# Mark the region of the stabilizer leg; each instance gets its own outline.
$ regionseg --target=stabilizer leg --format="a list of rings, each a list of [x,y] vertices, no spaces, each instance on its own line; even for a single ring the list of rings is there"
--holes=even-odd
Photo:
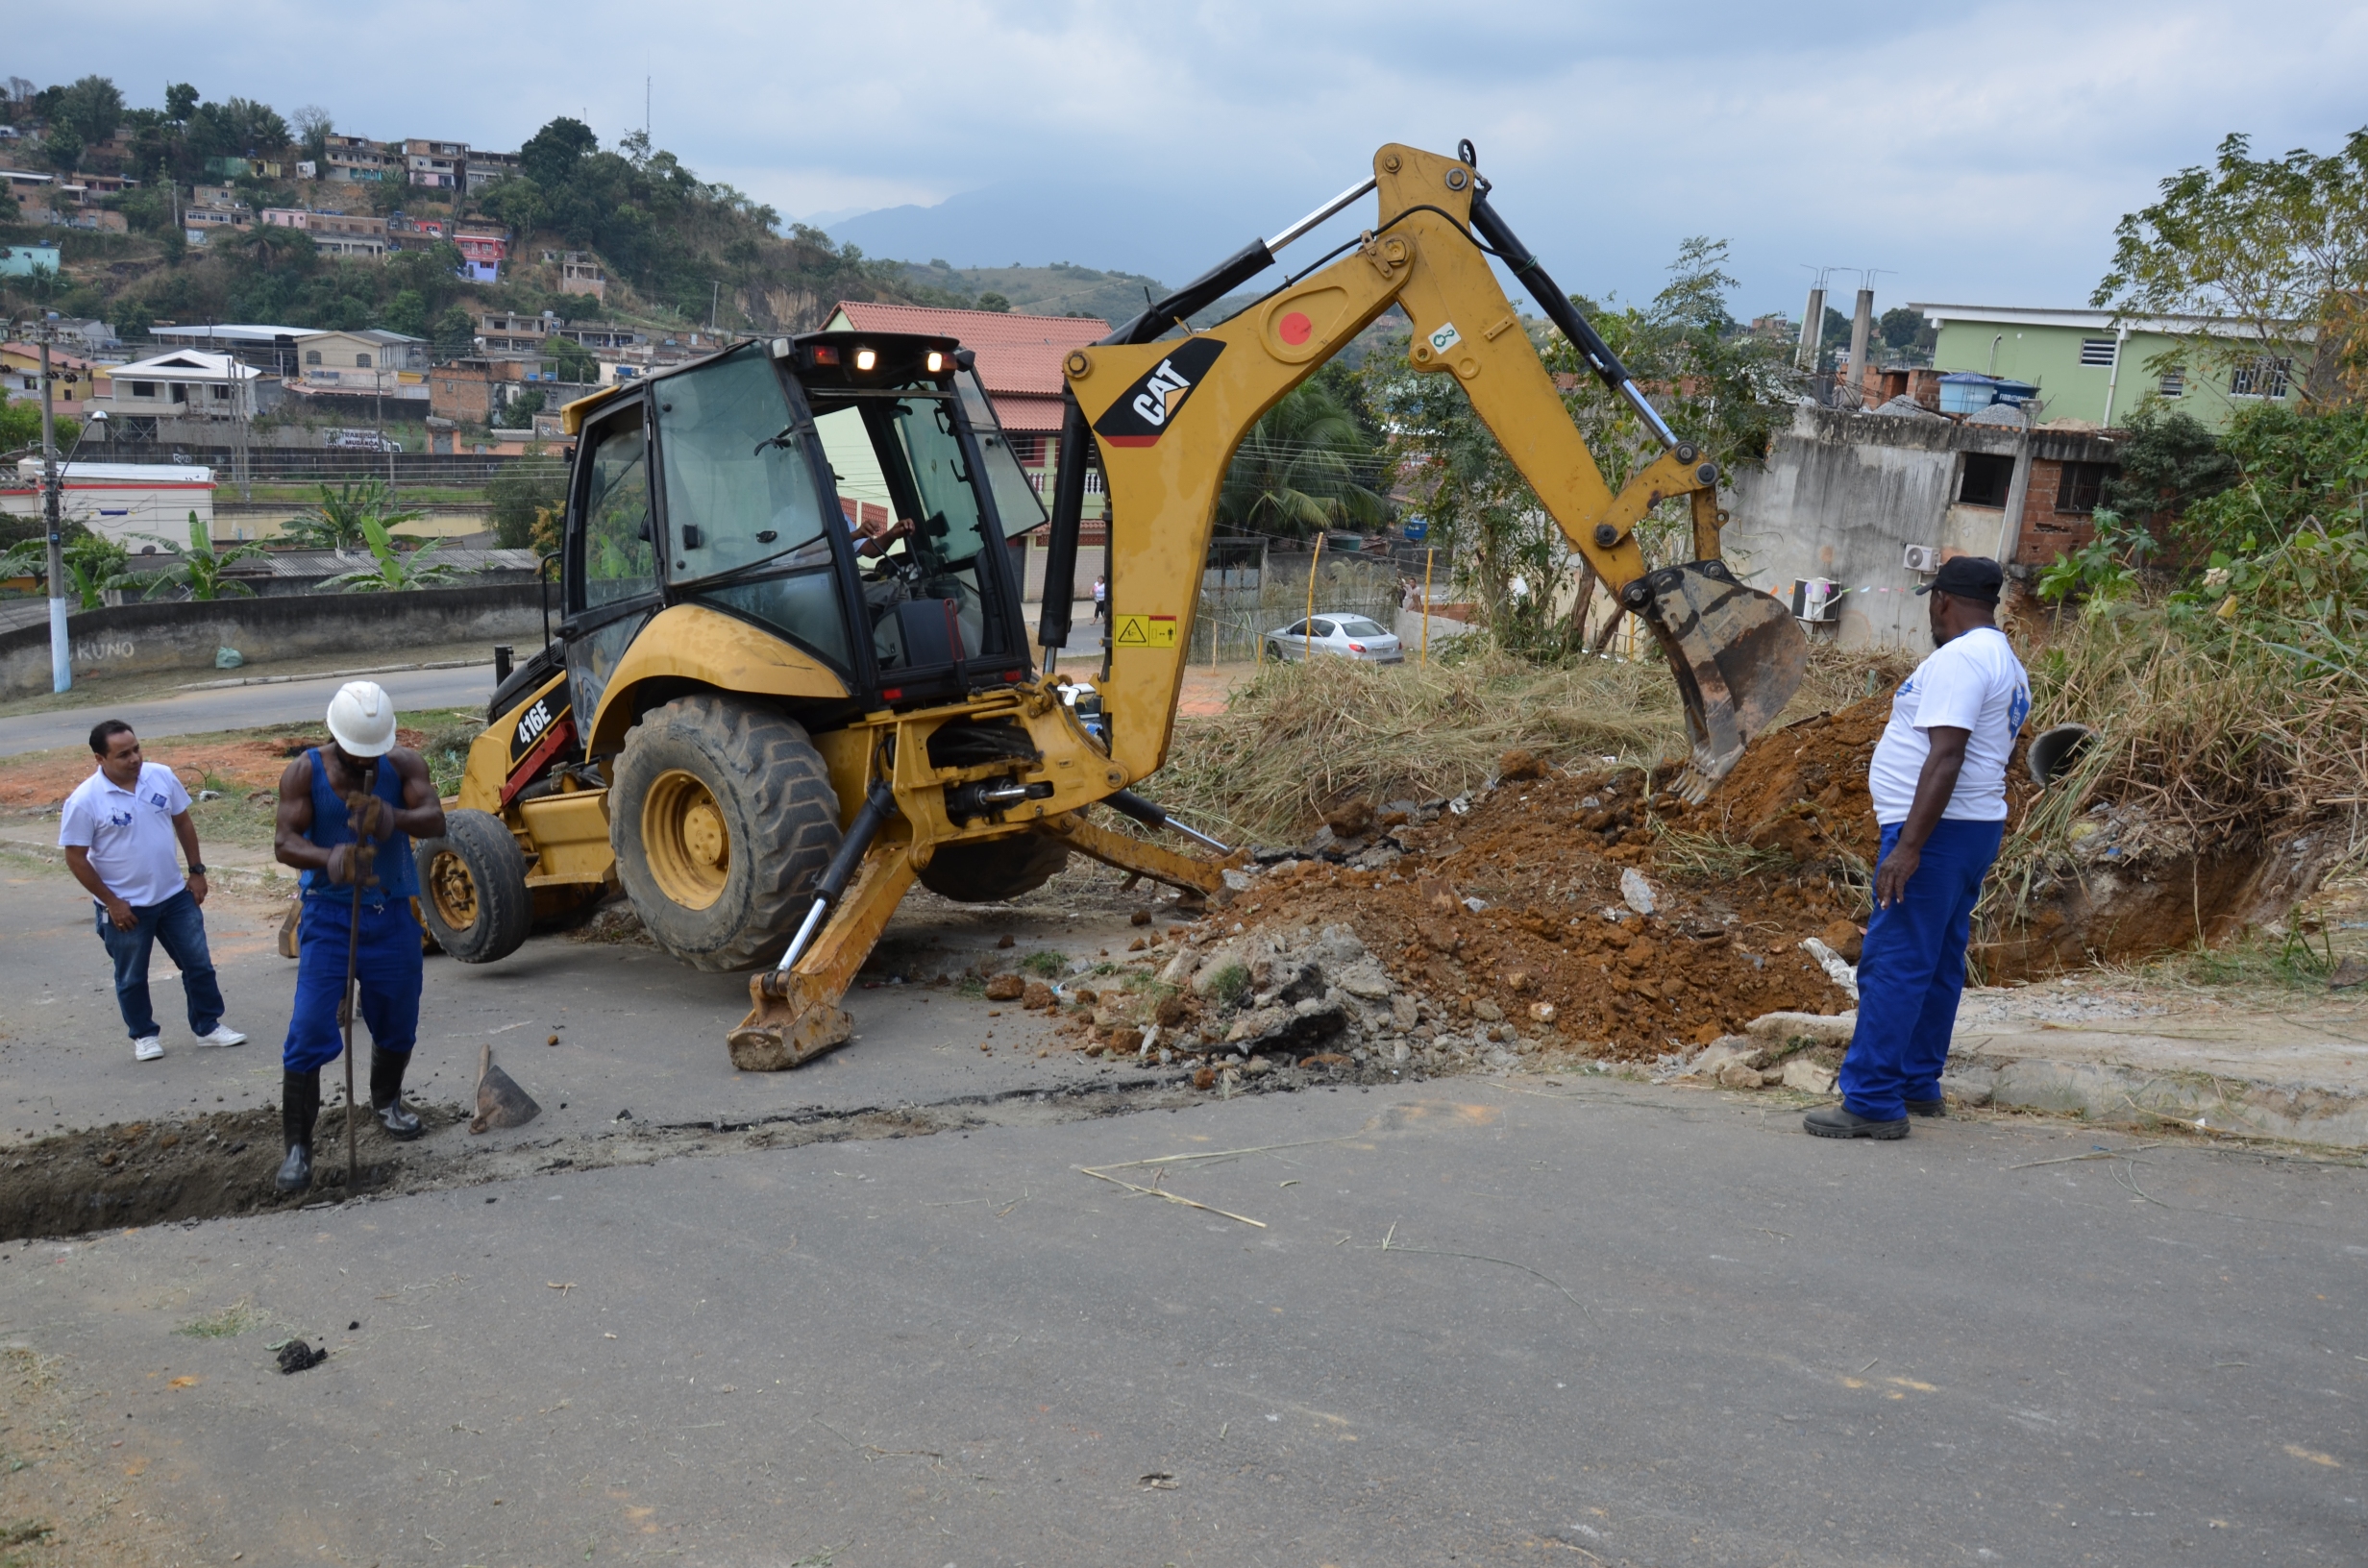
[[[909,843],[877,844],[867,853],[853,885],[792,969],[766,969],[750,981],[752,1011],[728,1037],[732,1065],[744,1071],[777,1071],[797,1066],[848,1041],[852,1021],[838,1005],[917,873]]]

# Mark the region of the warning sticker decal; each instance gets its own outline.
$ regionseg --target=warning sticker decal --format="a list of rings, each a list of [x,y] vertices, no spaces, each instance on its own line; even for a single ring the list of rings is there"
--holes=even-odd
[[[1177,643],[1177,618],[1173,616],[1147,615],[1119,615],[1114,619],[1113,641],[1114,647],[1142,649],[1173,648]]]

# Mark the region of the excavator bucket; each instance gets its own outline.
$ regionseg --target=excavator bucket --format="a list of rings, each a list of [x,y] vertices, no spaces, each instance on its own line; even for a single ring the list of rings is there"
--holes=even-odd
[[[1800,686],[1807,670],[1807,638],[1785,605],[1771,596],[1737,582],[1721,560],[1700,560],[1657,571],[1647,577],[1654,599],[1644,615],[1673,670],[1683,700],[1693,751],[1677,789],[1686,799],[1698,802],[1737,764],[1749,741],[1772,723]]]

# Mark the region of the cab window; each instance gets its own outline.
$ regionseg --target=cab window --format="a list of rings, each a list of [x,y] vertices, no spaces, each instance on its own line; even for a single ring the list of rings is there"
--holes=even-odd
[[[605,421],[592,433],[595,444],[587,474],[581,539],[580,576],[582,608],[594,608],[656,591],[656,557],[653,543],[647,442],[637,405]]]
[[[752,344],[659,383],[655,394],[672,581],[679,585],[790,554],[821,538],[824,517],[813,470],[777,374],[759,345]]]

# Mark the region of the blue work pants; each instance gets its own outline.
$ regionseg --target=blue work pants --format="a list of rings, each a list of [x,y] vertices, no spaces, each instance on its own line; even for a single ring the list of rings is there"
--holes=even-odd
[[[1963,984],[1972,912],[2003,837],[2004,822],[1944,820],[1936,825],[1900,900],[1871,915],[1858,968],[1860,994],[1857,1026],[1838,1078],[1846,1110],[1862,1116],[1889,1122],[1906,1116],[1906,1100],[1936,1100]],[[1900,831],[1897,824],[1882,826],[1879,856],[1890,856]]]
[[[292,1017],[284,1048],[284,1066],[290,1072],[309,1072],[337,1058],[343,1046],[337,1013],[345,983],[352,921],[351,891],[337,890],[324,895],[305,897],[299,927],[299,968]],[[415,1043],[424,970],[421,933],[407,897],[362,904],[359,946],[356,959],[361,1018],[377,1050],[407,1055]]]
[[[135,909],[136,924],[129,930],[117,930],[103,905],[97,908],[96,930],[113,961],[115,995],[125,1023],[134,1041],[158,1035],[147,974],[153,947],[160,943],[181,971],[190,1029],[201,1037],[211,1033],[222,1020],[224,1002],[210,958],[201,911],[193,894],[185,888],[163,903]]]

